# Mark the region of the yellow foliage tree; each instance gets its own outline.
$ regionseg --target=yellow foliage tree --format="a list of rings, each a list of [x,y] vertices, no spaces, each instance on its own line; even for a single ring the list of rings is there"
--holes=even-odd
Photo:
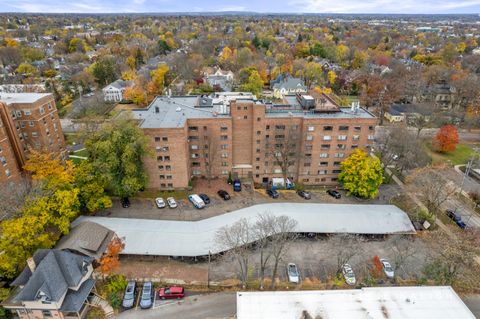
[[[5,38],[4,42],[7,47],[17,47],[18,45],[17,41],[11,38]]]
[[[151,80],[148,85],[147,88],[148,93],[153,94],[162,94],[163,88],[164,90],[165,80],[165,76],[169,70],[169,68],[167,64],[163,63],[158,66],[156,70],[155,70],[150,73],[151,77]]]
[[[134,80],[136,75],[134,71],[128,70],[130,71],[126,71],[122,72],[122,79],[125,81],[129,81]]]
[[[232,50],[227,46],[225,46],[222,51],[219,61],[221,62],[219,63],[226,63],[230,62],[231,58],[232,58],[233,54]]]
[[[334,85],[336,80],[336,74],[333,70],[329,70],[327,75],[328,79],[328,82],[331,84],[329,85]]]
[[[33,150],[32,149],[29,159],[23,168],[28,172],[30,172],[34,181],[40,180],[45,181],[48,188],[53,188],[58,186],[72,183],[74,179],[74,164],[70,161],[66,161],[63,163],[54,153],[43,153]]]

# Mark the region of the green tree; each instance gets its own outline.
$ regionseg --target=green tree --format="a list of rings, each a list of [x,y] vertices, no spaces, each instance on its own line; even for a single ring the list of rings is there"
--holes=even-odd
[[[26,77],[36,76],[38,74],[38,70],[32,65],[28,63],[21,63],[16,70],[16,73],[20,74]]]
[[[85,143],[87,149],[89,154],[89,161],[100,178],[105,181],[106,189],[113,195],[123,197],[132,196],[146,186],[147,178],[143,163],[143,157],[148,154],[147,147],[148,142],[142,131],[138,126],[136,122],[128,116],[119,116],[116,119],[104,124],[99,130],[89,135]]]
[[[109,197],[104,192],[106,182],[95,171],[92,163],[83,160],[79,165],[75,167],[75,185],[80,189],[79,198],[81,211],[92,213],[100,209],[105,209],[111,207],[112,203]]]
[[[115,65],[115,61],[112,57],[107,57],[101,59],[93,64],[91,69],[92,73],[95,78],[95,80],[98,84],[103,86],[114,81],[117,77]]]
[[[339,175],[339,181],[348,192],[356,196],[364,198],[373,198],[378,194],[378,190],[383,181],[382,170],[380,159],[371,157],[363,150],[357,149],[347,158],[340,164],[342,171]]]
[[[257,95],[262,92],[261,91],[263,87],[263,82],[257,70],[253,69],[251,71],[247,81],[241,85],[241,87],[242,91],[251,92]]]

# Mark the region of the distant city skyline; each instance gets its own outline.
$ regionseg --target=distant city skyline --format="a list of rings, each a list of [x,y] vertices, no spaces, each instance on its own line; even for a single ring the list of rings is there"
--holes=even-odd
[[[480,13],[480,0],[405,0],[401,1],[387,0],[338,0],[334,1],[324,0],[288,0],[284,1],[266,0],[254,2],[247,0],[235,0],[216,1],[206,0],[202,1],[194,0],[70,0],[0,0],[0,12],[31,12],[54,13],[133,13],[206,12],[241,11],[267,13],[345,13],[402,14],[450,14],[469,13],[473,14]]]

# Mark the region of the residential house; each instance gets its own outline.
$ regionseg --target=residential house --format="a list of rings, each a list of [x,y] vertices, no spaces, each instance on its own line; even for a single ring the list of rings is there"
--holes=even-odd
[[[292,77],[288,75],[285,77],[279,77],[275,80],[271,81],[271,88],[273,91],[273,96],[276,98],[282,98],[287,95],[294,95],[298,93],[307,93],[307,88],[304,83],[302,79]]]
[[[387,112],[385,112],[384,116],[389,122],[393,123],[404,122],[406,121],[407,123],[421,116],[424,116],[426,120],[429,120],[432,112],[431,108],[427,105],[411,104],[392,104]]]
[[[427,87],[424,91],[421,100],[428,102],[433,102],[437,108],[445,109],[452,109],[454,106],[454,95],[456,91],[454,87],[445,82],[435,84]]]
[[[104,96],[104,101],[107,102],[117,103],[123,100],[124,100],[124,94],[126,89],[133,86],[134,85],[133,81],[126,81],[119,79],[114,82],[108,85],[102,89]]]
[[[8,298],[2,303],[3,307],[16,313],[20,319],[34,319],[52,318],[63,319],[84,318],[89,308],[89,300],[93,295],[95,290],[94,286],[95,281],[92,277],[93,269],[91,257],[80,256],[69,252],[55,249],[40,249],[28,261],[28,265],[18,277],[12,282],[11,286],[16,287]]]
[[[223,91],[228,92],[232,90],[232,86],[234,78],[233,72],[229,71],[224,71],[217,67],[213,72],[209,70],[204,72],[205,80],[215,91]]]

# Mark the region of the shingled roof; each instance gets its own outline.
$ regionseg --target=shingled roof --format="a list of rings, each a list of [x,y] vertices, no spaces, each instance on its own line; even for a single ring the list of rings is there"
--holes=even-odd
[[[73,228],[70,233],[62,238],[57,245],[55,249],[67,250],[78,253],[82,255],[92,257],[98,261],[106,250],[108,245],[114,236],[114,232],[96,223],[90,222],[84,222]]]

